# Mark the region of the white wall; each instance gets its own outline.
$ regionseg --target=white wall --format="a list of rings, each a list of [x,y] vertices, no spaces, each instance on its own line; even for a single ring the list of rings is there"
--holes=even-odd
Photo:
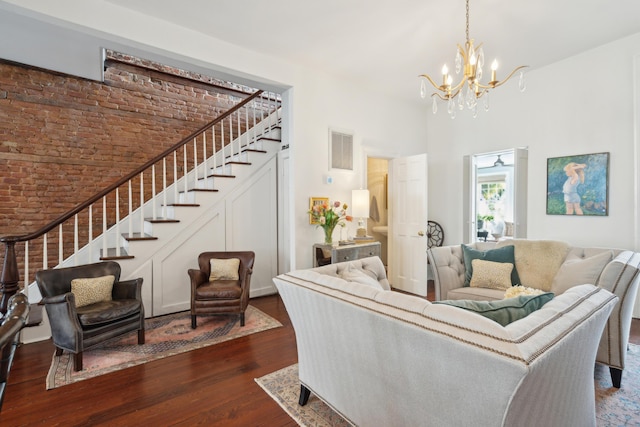
[[[640,51],[640,33],[630,37],[594,49],[562,61],[527,73],[527,89],[523,94],[519,92],[516,78],[492,93],[491,110],[487,113],[481,111],[475,120],[465,110],[452,121],[443,109],[428,118],[429,188],[429,218],[443,224],[447,245],[462,242],[462,155],[526,146],[529,150],[528,237],[534,239],[546,238],[564,240],[576,245],[615,247],[638,250],[638,211],[637,142],[634,138],[634,77],[633,61]],[[609,212],[607,217],[546,216],[546,160],[550,157],[610,151]],[[423,108],[430,109],[430,103]]]
[[[104,41],[104,47],[122,50],[151,59],[170,61],[170,65],[185,65],[193,71],[212,70],[219,75],[234,75],[254,84],[285,90],[284,98],[292,103],[286,109],[287,122],[283,128],[284,143],[291,146],[291,221],[292,268],[311,267],[311,246],[323,239],[322,230],[309,225],[307,211],[310,196],[324,196],[350,204],[351,190],[364,185],[363,144],[368,148],[405,155],[424,152],[426,148],[426,122],[423,111],[396,99],[382,97],[382,89],[375,87],[366,87],[357,81],[349,81],[325,74],[317,70],[304,68],[223,42],[186,29],[97,0],[74,1],[63,0],[53,3],[46,0],[13,0],[0,3],[5,8],[46,20],[54,24],[80,30]],[[328,127],[353,130],[355,172],[331,172],[335,182],[330,185],[324,184],[324,178],[328,173]],[[12,43],[20,43],[21,36],[13,34]],[[26,12],[13,5],[29,8]]]

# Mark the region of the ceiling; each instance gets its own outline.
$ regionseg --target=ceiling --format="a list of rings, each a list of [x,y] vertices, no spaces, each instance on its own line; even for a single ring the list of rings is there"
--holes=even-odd
[[[344,77],[369,81],[381,90],[389,90],[406,99],[417,99],[419,90],[418,74],[429,73],[439,81],[440,70],[445,62],[452,68],[456,44],[465,42],[465,2],[461,0],[326,0],[313,2],[297,0],[190,0],[186,2],[171,0],[105,0],[110,3],[134,10],[266,54]],[[470,4],[470,37],[483,44],[488,63],[496,57],[501,65],[497,75],[503,77],[518,65],[529,65],[532,70],[640,31],[640,0],[472,0]]]

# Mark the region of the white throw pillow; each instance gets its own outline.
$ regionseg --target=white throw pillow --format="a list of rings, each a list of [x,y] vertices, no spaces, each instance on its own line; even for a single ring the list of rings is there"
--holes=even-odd
[[[218,259],[212,258],[210,261],[211,272],[210,274],[209,281],[220,280],[239,280],[239,270],[240,260],[237,258],[222,259]]]
[[[470,283],[470,287],[478,287],[496,289],[507,289],[512,286],[511,279],[511,273],[513,269],[513,264],[482,260],[480,259],[474,259],[472,262],[473,271]]]
[[[613,251],[606,251],[599,254],[586,258],[572,257],[567,259],[561,266],[552,283],[551,290],[555,295],[561,294],[573,286],[584,284],[596,284],[599,277],[606,264],[613,258]]]

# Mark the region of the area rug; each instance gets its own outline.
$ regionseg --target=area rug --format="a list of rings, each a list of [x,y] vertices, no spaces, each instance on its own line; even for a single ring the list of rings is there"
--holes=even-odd
[[[595,374],[596,400],[596,419],[598,427],[629,426],[640,426],[640,346],[630,344],[627,360],[627,365],[623,373],[621,389],[612,388],[608,366],[596,365]],[[298,379],[298,365],[295,364],[255,380],[265,391],[272,398],[301,426],[347,426],[352,425],[341,417],[322,401],[312,394],[305,406],[298,406],[300,386]]]
[[[189,311],[145,319],[145,344],[137,345],[137,333],[133,332],[111,340],[85,351],[83,355],[83,371],[73,372],[73,357],[66,351],[60,356],[54,355],[46,381],[47,390],[155,360],[216,344],[277,327],[282,327],[281,323],[249,304],[245,312],[245,326],[241,327],[238,316],[197,316],[197,329],[191,329],[191,320]]]

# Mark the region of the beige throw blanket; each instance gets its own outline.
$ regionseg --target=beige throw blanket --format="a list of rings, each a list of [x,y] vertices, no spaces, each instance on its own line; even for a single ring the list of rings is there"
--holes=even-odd
[[[516,239],[497,242],[496,248],[510,245],[514,245],[515,261],[517,271],[521,281],[521,285],[546,291],[550,290],[554,278],[558,270],[564,261],[569,251],[569,245],[565,242],[545,240],[537,240]]]

